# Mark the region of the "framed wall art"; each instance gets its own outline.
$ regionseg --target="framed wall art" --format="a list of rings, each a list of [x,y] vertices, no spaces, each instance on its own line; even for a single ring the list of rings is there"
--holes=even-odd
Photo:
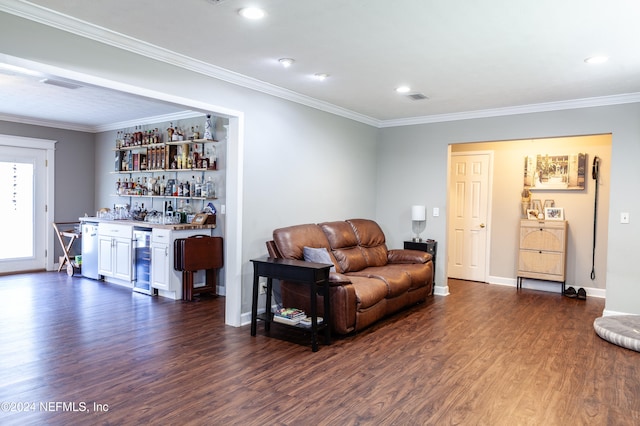
[[[548,207],[544,209],[545,219],[548,220],[564,220],[564,210],[563,208],[555,207]]]
[[[569,154],[555,155],[543,154],[533,155],[525,157],[524,166],[524,188],[531,190],[585,190],[585,184],[586,162],[587,153],[578,153],[576,154]]]

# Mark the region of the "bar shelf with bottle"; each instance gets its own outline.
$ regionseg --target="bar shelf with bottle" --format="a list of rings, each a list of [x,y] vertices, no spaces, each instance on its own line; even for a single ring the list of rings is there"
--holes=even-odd
[[[142,126],[117,132],[114,151],[115,155],[115,163],[111,173],[115,175],[115,192],[110,195],[119,198],[129,198],[124,206],[131,211],[132,216],[146,217],[147,209],[152,216],[159,212],[164,217],[166,213],[190,211],[197,213],[215,210],[213,200],[220,200],[218,190],[219,185],[224,186],[225,175],[224,168],[219,171],[218,150],[221,150],[223,159],[226,147],[224,136],[221,143],[216,139],[211,115],[206,115],[204,135],[200,133],[200,126],[195,123],[176,124],[169,122],[153,124],[148,130]],[[183,217],[181,223],[187,218]]]
[[[121,148],[115,148],[115,173],[133,173],[159,171],[213,171],[218,170],[216,150],[212,145],[209,149],[209,153],[205,155],[205,144],[217,142],[212,140],[191,140]]]
[[[197,177],[193,174],[190,180],[188,179],[180,181],[177,177],[166,179],[164,175],[156,177],[152,175],[149,180],[145,174],[142,179],[138,176],[137,180],[126,178],[122,182],[119,178],[116,184],[116,191],[115,196],[126,197],[157,198],[177,198],[199,200],[213,200],[217,199],[217,183],[210,175],[204,180],[204,173]]]

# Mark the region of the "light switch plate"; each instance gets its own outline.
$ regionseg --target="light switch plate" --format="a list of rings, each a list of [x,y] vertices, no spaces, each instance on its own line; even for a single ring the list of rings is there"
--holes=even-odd
[[[439,209],[438,207],[434,207],[433,210],[433,217],[438,217],[439,215]]]

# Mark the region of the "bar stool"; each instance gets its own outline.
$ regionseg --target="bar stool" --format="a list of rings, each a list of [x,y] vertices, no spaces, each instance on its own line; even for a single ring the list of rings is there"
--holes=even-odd
[[[67,275],[72,276],[74,275],[75,269],[81,267],[78,265],[71,259],[69,254],[75,241],[81,237],[81,232],[74,229],[79,225],[79,222],[59,222],[57,223],[53,222],[52,225],[56,233],[58,240],[63,251],[64,257],[60,263],[58,269],[59,273],[66,264],[66,269]],[[58,226],[64,226],[72,226],[73,229],[62,229]],[[65,244],[64,238],[68,238],[68,240]]]
[[[183,300],[191,301],[194,294],[200,294],[209,293],[216,294],[218,269],[223,266],[223,241],[222,237],[213,237],[201,235],[198,235],[187,238],[177,239],[174,242],[174,269],[182,272],[183,296]],[[194,273],[200,270],[206,270],[206,281],[204,286],[194,287]]]

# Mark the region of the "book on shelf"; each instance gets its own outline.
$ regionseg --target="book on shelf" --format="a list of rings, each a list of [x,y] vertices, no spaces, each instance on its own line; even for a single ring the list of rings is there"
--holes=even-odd
[[[301,325],[307,327],[311,327],[312,325],[312,317],[307,316],[298,323]],[[318,325],[322,324],[323,320],[323,318],[321,317],[317,317],[317,325]]]
[[[298,325],[302,319],[303,318],[289,318],[283,317],[276,315],[273,316],[273,321],[279,323],[291,325]]]
[[[299,309],[295,308],[279,308],[274,311],[274,317],[278,317],[290,319],[296,319],[300,320],[306,317],[305,312]]]

